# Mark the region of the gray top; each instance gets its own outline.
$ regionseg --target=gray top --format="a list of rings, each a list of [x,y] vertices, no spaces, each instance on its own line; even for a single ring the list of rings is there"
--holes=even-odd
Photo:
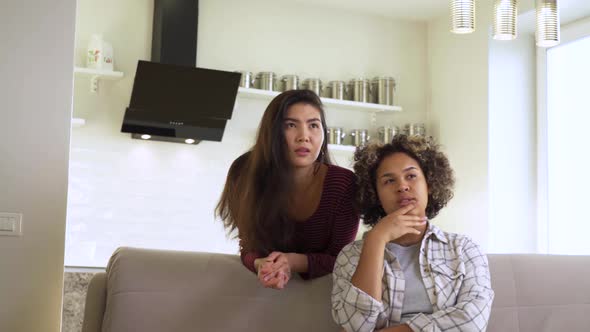
[[[431,314],[433,309],[427,294],[426,289],[421,276],[419,260],[420,243],[406,247],[393,243],[389,243],[388,247],[395,255],[399,263],[404,274],[405,282],[405,294],[403,299],[401,323],[404,323],[418,313]]]

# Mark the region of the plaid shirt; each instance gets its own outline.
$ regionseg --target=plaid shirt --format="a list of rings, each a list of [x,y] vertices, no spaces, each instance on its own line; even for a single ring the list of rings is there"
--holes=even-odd
[[[433,314],[419,313],[406,322],[413,331],[485,331],[489,317],[494,294],[491,285],[487,258],[476,244],[465,236],[444,232],[430,223],[421,244],[419,260],[422,279],[433,308]],[[370,332],[400,324],[405,285],[404,274],[392,250],[386,246],[384,257],[384,273],[382,281],[382,303],[351,284],[351,280],[358,264],[364,240],[359,240],[344,247],[337,258],[333,273],[332,314],[335,321],[347,331]]]

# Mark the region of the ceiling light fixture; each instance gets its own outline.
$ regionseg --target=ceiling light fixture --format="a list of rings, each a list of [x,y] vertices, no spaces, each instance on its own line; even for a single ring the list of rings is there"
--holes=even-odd
[[[472,33],[475,29],[475,0],[451,0],[451,15],[452,25],[451,32],[457,34],[461,34]]]
[[[536,45],[540,47],[550,47],[558,45],[560,42],[560,27],[559,10],[557,0],[537,0],[536,7]]]
[[[514,40],[517,36],[517,0],[495,0],[494,5],[494,13],[493,36],[494,40]]]

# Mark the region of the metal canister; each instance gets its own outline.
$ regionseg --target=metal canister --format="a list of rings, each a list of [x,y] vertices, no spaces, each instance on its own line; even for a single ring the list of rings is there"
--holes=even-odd
[[[379,139],[380,141],[381,142],[385,144],[390,143],[395,135],[399,134],[399,127],[395,126],[388,127],[384,126],[378,128]]]
[[[346,134],[343,129],[344,128],[336,127],[329,127],[328,130],[328,143],[331,144],[343,144],[343,140],[346,135]]]
[[[246,71],[236,71],[236,72],[241,74],[240,85],[240,87],[247,88],[253,88],[254,86],[254,78],[252,74],[252,72]]]
[[[426,135],[425,126],[423,123],[413,123],[411,124],[406,124],[404,128],[404,133],[409,136],[424,136]]]
[[[327,97],[335,99],[344,100],[346,95],[346,91],[347,91],[345,82],[343,81],[330,81],[327,86]]]
[[[255,84],[256,88],[264,90],[275,91],[276,91],[276,74],[273,72],[260,72],[256,75]]]
[[[349,85],[349,89],[352,101],[365,102],[370,102],[370,84],[368,79],[359,78],[350,80]]]
[[[394,97],[396,85],[395,79],[391,77],[375,77],[372,81],[373,102],[378,104],[387,105],[394,105]]]
[[[314,92],[319,96],[321,95],[323,89],[322,82],[319,78],[308,78],[304,80],[302,84],[302,88],[305,89],[310,90]]]
[[[370,137],[367,129],[356,129],[351,131],[350,135],[352,140],[352,145],[357,146],[363,146],[367,144],[370,139]]]
[[[299,89],[299,77],[296,75],[286,75],[282,76],[280,81],[281,83],[281,91],[284,91],[295,90]]]

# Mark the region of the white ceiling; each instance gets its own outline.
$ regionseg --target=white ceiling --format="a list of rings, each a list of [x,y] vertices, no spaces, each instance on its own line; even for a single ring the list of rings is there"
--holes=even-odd
[[[451,0],[274,0],[276,2],[280,1],[293,3],[293,2],[311,6],[318,6],[328,8],[334,8],[393,18],[412,20],[426,21],[444,15],[450,15],[450,4]],[[590,0],[560,0],[559,3],[562,23],[590,15]],[[524,13],[534,8],[535,0],[519,0],[519,13]],[[490,2],[490,12],[492,9],[493,0],[484,0]]]
[[[450,10],[450,0],[294,0],[294,2],[308,5],[315,6],[319,6],[329,8],[335,8],[394,18],[399,18],[411,20],[418,20],[425,21],[435,17],[447,14]],[[289,0],[274,0],[278,1],[293,2]]]

